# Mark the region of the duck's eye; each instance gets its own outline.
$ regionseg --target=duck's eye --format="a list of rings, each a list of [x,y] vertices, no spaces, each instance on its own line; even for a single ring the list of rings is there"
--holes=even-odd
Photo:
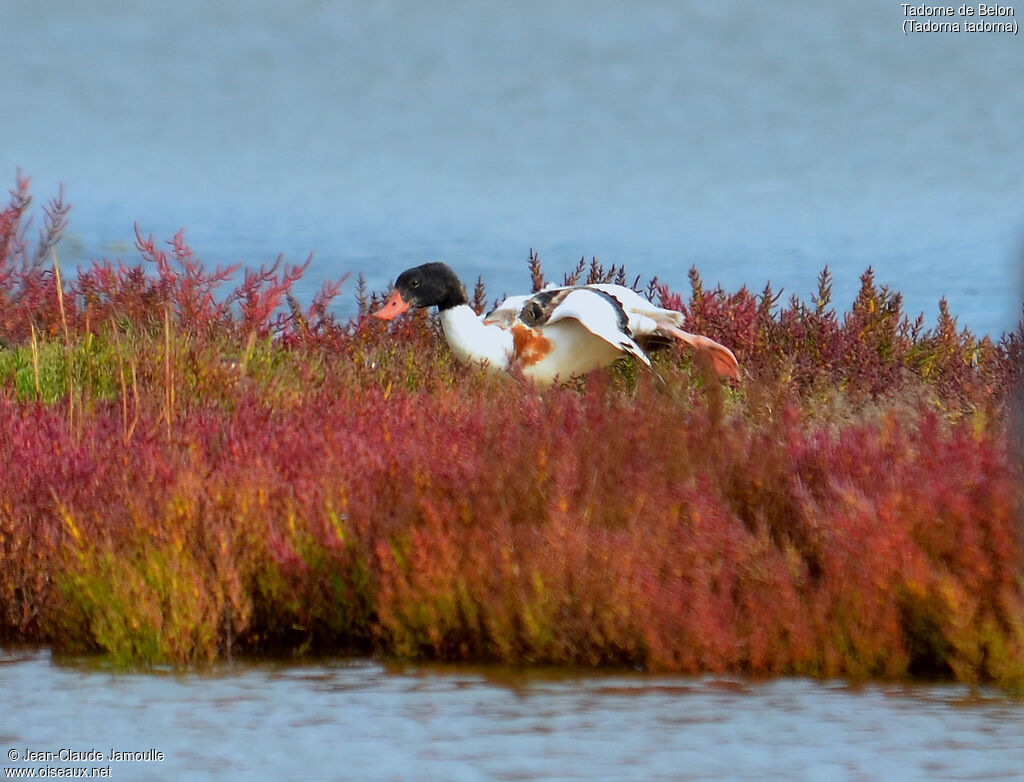
[[[415,278],[411,280],[410,279],[409,286],[412,288],[416,288],[420,286],[420,280]]]

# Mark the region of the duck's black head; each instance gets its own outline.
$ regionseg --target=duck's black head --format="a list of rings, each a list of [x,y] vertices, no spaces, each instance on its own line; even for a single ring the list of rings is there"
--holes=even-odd
[[[445,263],[433,262],[411,268],[401,273],[395,283],[394,290],[382,308],[373,313],[376,317],[386,320],[390,320],[409,309],[436,306],[441,310],[469,303],[465,290],[457,275]]]

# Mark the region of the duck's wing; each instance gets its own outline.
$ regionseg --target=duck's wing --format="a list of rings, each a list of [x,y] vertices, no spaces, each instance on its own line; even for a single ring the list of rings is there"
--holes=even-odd
[[[680,312],[659,307],[645,297],[630,288],[620,285],[599,283],[587,286],[611,296],[619,302],[627,316],[633,335],[639,337],[655,333],[658,327],[663,324],[681,327],[685,324],[685,316]]]
[[[530,295],[518,295],[507,298],[483,317],[483,324],[497,326],[505,330],[510,330],[519,319],[522,308],[531,297]]]
[[[710,359],[714,368],[719,375],[735,379],[739,378],[739,363],[730,349],[708,337],[684,331],[685,318],[681,312],[660,308],[630,288],[609,284],[596,284],[589,287],[599,290],[615,298],[621,305],[628,318],[630,329],[635,338],[650,346],[663,344],[663,341],[679,340],[698,351],[705,353]]]
[[[599,290],[583,287],[546,290],[528,298],[520,313],[520,320],[528,326],[539,328],[565,320],[574,320],[587,331],[618,349],[635,357],[649,366],[651,361],[633,338],[628,325],[628,318],[621,305],[615,298]]]

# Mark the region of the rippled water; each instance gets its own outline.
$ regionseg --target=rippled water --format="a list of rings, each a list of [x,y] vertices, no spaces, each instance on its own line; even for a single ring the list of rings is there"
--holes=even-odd
[[[112,779],[168,780],[187,779],[519,780],[524,779],[766,779],[847,780],[1024,779],[1024,703],[954,685],[856,684],[789,679],[756,682],[735,678],[519,671],[497,668],[399,666],[368,660],[341,659],[299,663],[237,663],[217,665],[201,673],[115,672],[92,660],[54,659],[45,651],[8,651],[0,655],[0,747],[6,751],[162,752],[163,761],[110,762]],[[61,765],[12,761],[8,755],[4,768]]]
[[[470,280],[483,273],[495,294],[527,287],[525,257],[535,247],[553,274],[591,254],[686,290],[686,268],[697,263],[707,282],[761,289],[768,279],[805,298],[826,262],[835,270],[838,301],[848,306],[863,268],[872,263],[881,281],[905,293],[908,309],[934,319],[938,297],[946,295],[965,326],[997,334],[1014,327],[1020,314],[1017,263],[1024,240],[1024,89],[1024,47],[1012,34],[902,34],[902,6],[885,0],[684,3],[498,2],[369,2],[234,0],[217,2],[5,0],[0,35],[5,71],[0,83],[0,177],[12,181],[16,165],[35,178],[36,195],[45,199],[62,180],[75,207],[62,258],[73,265],[101,255],[134,258],[132,222],[161,238],[186,225],[195,248],[208,260],[259,263],[284,252],[292,261],[317,253],[307,286],[361,270],[378,289],[407,265],[446,258]]]

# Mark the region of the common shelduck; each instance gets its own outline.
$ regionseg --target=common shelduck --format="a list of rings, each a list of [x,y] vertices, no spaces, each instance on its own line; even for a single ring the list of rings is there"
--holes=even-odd
[[[708,354],[719,375],[738,377],[738,363],[730,350],[712,339],[682,331],[683,314],[660,308],[628,287],[606,284],[566,287],[549,287],[539,293],[510,297],[481,319],[469,305],[465,289],[456,274],[444,263],[434,262],[408,269],[397,278],[392,294],[374,316],[388,321],[412,308],[437,306],[444,335],[456,358],[463,363],[483,363],[496,373],[516,369],[541,386],[610,365],[625,353],[650,366],[650,360],[642,346],[678,339]]]

